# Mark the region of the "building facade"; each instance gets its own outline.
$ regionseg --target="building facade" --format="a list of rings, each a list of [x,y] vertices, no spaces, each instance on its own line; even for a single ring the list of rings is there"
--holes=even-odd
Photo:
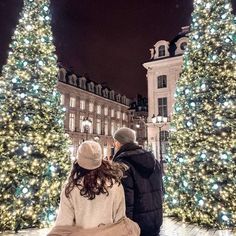
[[[182,27],[182,31],[170,42],[163,40],[157,42],[154,46],[154,48],[150,49],[151,55],[150,60],[142,65],[147,69],[148,95],[148,142],[155,155],[159,160],[162,155],[164,161],[164,159],[168,145],[168,133],[169,127],[168,123],[164,124],[157,124],[152,122],[152,117],[157,116],[168,117],[168,121],[171,119],[172,109],[175,101],[174,96],[175,91],[176,87],[176,83],[180,75],[183,62],[183,54],[188,42],[187,34],[189,30],[189,27]]]
[[[100,143],[102,147],[104,157],[110,157],[113,153],[113,141],[112,136],[116,129],[120,127],[130,127],[130,121],[129,110],[130,100],[126,96],[122,95],[107,87],[103,87],[102,85],[83,77],[77,75],[69,71],[62,67],[60,67],[58,77],[58,89],[61,94],[61,104],[66,108],[65,126],[65,130],[69,135],[72,141],[71,152],[72,156],[75,156],[78,147],[84,140],[93,139]]]

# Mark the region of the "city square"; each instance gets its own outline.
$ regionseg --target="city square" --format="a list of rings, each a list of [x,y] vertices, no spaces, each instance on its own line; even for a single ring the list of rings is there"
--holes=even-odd
[[[75,225],[87,229],[103,224],[108,226],[111,220],[94,216],[109,207],[122,219],[126,216],[139,226],[141,232],[131,235],[152,236],[204,235],[227,236],[235,235],[236,211],[236,131],[236,30],[235,17],[236,1],[220,0],[130,1],[126,3],[109,1],[99,2],[69,0],[1,0],[0,5],[0,33],[2,37],[0,63],[0,235],[23,235],[27,236],[54,235],[49,233],[54,224],[65,226],[58,222],[63,209],[63,198],[69,210],[68,216],[74,222],[64,224],[71,226]],[[88,205],[102,195],[106,200],[117,193],[112,201],[118,198],[119,190],[121,198],[116,210],[109,200],[99,211]],[[108,178],[110,185],[97,173],[104,166],[108,167],[112,177]],[[91,227],[87,227],[88,222],[80,224],[80,211],[87,215],[91,212]],[[77,186],[81,194],[74,194],[72,186]],[[80,197],[85,204],[75,209]],[[113,183],[123,183],[115,192]],[[120,221],[113,218],[112,224]],[[120,177],[119,167],[124,173]],[[71,192],[75,195],[73,204]],[[65,197],[62,195],[65,187]]]

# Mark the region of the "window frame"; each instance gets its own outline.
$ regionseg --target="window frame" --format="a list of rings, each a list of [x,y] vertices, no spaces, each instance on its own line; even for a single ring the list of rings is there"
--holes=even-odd
[[[167,75],[159,75],[157,78],[157,88],[159,89],[163,88],[167,88]]]
[[[75,132],[75,113],[69,113],[69,131],[73,132],[74,130]]]
[[[76,106],[76,97],[72,96],[71,95],[69,103],[70,107],[75,108]]]
[[[158,108],[158,114],[162,116],[167,117],[168,115],[168,101],[167,97],[159,97],[157,102]]]
[[[165,48],[167,46],[163,45],[160,45],[158,48],[158,57],[162,57],[166,55]]]
[[[80,100],[80,110],[85,110],[86,105],[85,100]]]

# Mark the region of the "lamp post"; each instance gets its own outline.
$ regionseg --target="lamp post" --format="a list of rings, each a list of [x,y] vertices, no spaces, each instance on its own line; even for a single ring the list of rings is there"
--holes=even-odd
[[[157,116],[156,117],[153,113],[152,119],[152,123],[158,127],[159,133],[159,153],[160,161],[162,172],[163,174],[164,172],[163,163],[162,146],[161,134],[161,130],[168,122],[168,117],[161,116],[160,114]]]
[[[86,134],[86,141],[88,138],[88,133],[90,128],[92,124],[92,121],[87,117],[83,119],[82,123],[84,130],[84,131]]]
[[[142,116],[138,118],[138,123],[134,126],[136,126],[136,129],[138,129],[142,128],[141,123],[143,123],[144,129],[144,138],[145,142],[143,144],[143,141],[142,142],[143,145],[146,141],[147,145],[148,145],[148,143],[147,139],[148,141],[147,134],[147,127],[146,118],[143,116]],[[142,139],[143,140],[143,137]]]

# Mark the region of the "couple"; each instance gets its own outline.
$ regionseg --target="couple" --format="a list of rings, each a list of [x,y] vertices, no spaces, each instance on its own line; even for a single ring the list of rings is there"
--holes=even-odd
[[[138,224],[141,230],[141,236],[155,236],[159,235],[160,227],[162,224],[162,189],[161,170],[159,164],[151,153],[144,150],[135,144],[135,132],[131,129],[123,127],[116,131],[114,135],[115,155],[112,162],[103,160],[101,146],[97,143],[93,141],[87,141],[81,144],[78,150],[77,159],[74,163],[67,182],[61,193],[60,206],[55,226],[69,226],[76,225],[86,229],[96,227],[102,224],[110,224],[118,221],[126,216]],[[121,231],[120,235],[123,235]]]

